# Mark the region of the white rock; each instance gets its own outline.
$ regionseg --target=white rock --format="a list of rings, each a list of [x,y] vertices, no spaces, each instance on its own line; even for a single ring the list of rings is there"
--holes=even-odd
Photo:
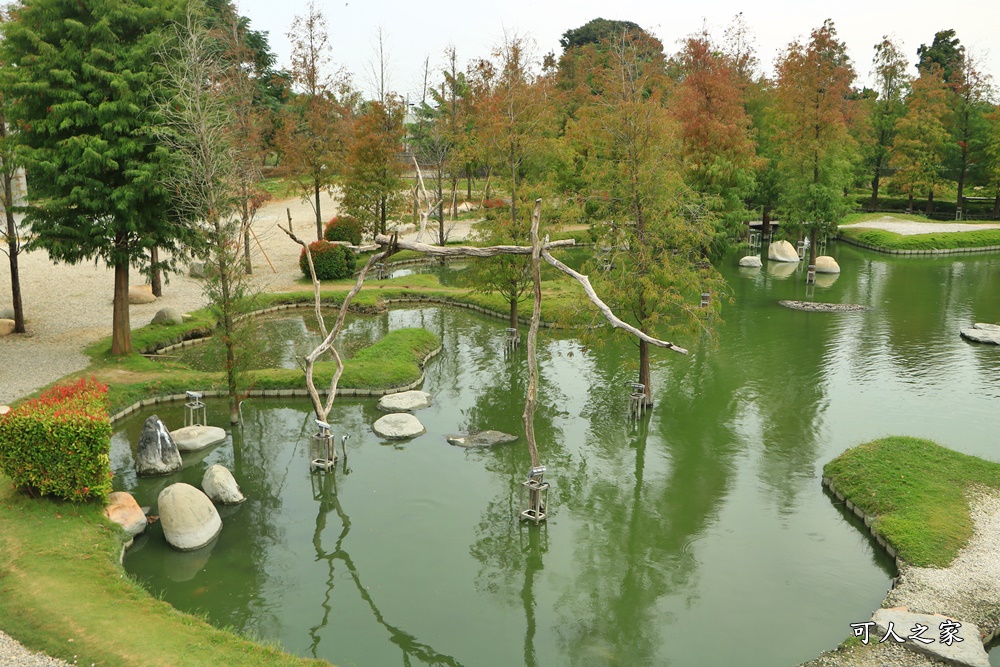
[[[387,415],[382,417],[374,423],[372,428],[378,435],[390,439],[402,439],[414,437],[418,435],[423,434],[426,430],[417,418],[410,414],[406,413],[397,413]]]
[[[129,304],[137,305],[138,304],[147,304],[155,302],[156,298],[152,293],[152,285],[137,285],[129,287],[128,294],[128,298]]]
[[[11,411],[11,407],[6,405],[0,405],[0,417],[1,417],[5,415]]]
[[[798,254],[794,246],[786,240],[782,240],[771,243],[768,248],[768,259],[783,262],[799,262]]]
[[[963,328],[960,332],[962,337],[972,341],[989,344],[1000,345],[1000,325],[981,323],[976,323],[970,328]]]
[[[908,640],[903,644],[906,648],[927,654],[952,664],[965,665],[971,667],[989,667],[990,661],[982,643],[980,631],[977,625],[964,621],[958,622],[940,615],[921,614],[904,611],[905,608],[878,609],[872,617],[879,635],[875,638],[886,636],[891,622],[895,634],[906,639],[917,624],[927,628],[921,636],[932,641],[926,644],[915,640]],[[962,640],[954,641],[949,645],[941,641],[942,624],[946,622],[959,624],[954,633]],[[869,638],[876,634],[870,631]]]
[[[388,412],[408,412],[429,407],[431,403],[431,395],[426,392],[414,390],[385,395],[381,397],[378,404],[379,409]]]
[[[15,326],[15,320],[11,319],[0,319],[0,336],[5,336],[13,333]]]
[[[217,427],[198,425],[193,425],[174,430],[170,434],[178,450],[182,452],[189,452],[198,451],[222,442],[226,439],[227,435],[224,429]]]
[[[826,274],[839,274],[841,271],[839,265],[833,257],[829,256],[817,256],[815,262],[816,272]]]
[[[108,503],[104,511],[106,517],[124,528],[128,534],[134,537],[144,531],[148,523],[146,516],[131,494],[124,492],[114,492],[109,495]]]
[[[151,321],[151,323],[169,325],[182,324],[184,320],[183,316],[180,312],[173,308],[168,307],[159,310],[154,316]]]
[[[740,259],[739,266],[743,267],[754,268],[759,268],[762,266],[762,262],[759,256],[755,255],[749,255],[751,256],[746,256]]]
[[[204,474],[202,482],[202,488],[207,496],[214,502],[222,504],[237,504],[243,502],[246,498],[241,492],[237,483],[230,471],[224,466],[216,464],[209,467]]]
[[[182,551],[189,551],[201,548],[209,543],[220,533],[222,526],[221,518],[212,502],[202,491],[188,484],[178,483],[169,486],[160,492],[158,499],[158,509],[164,536],[171,546]]]

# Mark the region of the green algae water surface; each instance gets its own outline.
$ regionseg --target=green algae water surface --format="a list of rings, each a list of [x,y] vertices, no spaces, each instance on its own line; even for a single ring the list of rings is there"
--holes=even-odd
[[[523,441],[480,452],[450,446],[445,434],[493,428],[520,435],[526,376],[524,349],[511,358],[503,356],[503,321],[445,307],[402,308],[361,320],[373,337],[400,326],[423,326],[442,336],[444,352],[428,364],[424,389],[435,397],[432,407],[416,412],[428,433],[408,441],[389,443],[369,429],[380,415],[375,400],[338,399],[330,418],[335,435],[352,435],[335,476],[308,473],[308,436],[315,428],[306,401],[250,399],[243,408],[246,423],[218,448],[185,456],[186,470],[168,478],[137,480],[132,469],[132,451],[147,412],[120,424],[112,446],[117,488],[132,491],[142,505],[153,505],[162,487],[178,480],[198,485],[206,467],[219,462],[231,469],[249,500],[239,507],[222,509],[224,529],[215,543],[199,552],[179,553],[166,546],[158,523],[127,554],[124,566],[152,591],[182,610],[205,614],[212,622],[341,665],[638,665],[771,667],[796,664],[834,647],[879,606],[894,572],[891,562],[820,485],[821,465],[850,446],[892,433],[926,437],[967,453],[997,458],[995,433],[1000,423],[1000,349],[965,343],[957,330],[975,321],[1000,322],[1000,256],[910,260],[888,258],[840,246],[833,249],[845,273],[810,297],[822,301],[864,304],[868,312],[837,315],[793,311],[777,305],[780,299],[809,299],[800,269],[772,265],[758,271],[724,269],[734,294],[715,342],[682,341],[692,354],[654,353],[655,407],[639,425],[626,421],[627,385],[635,376],[636,347],[622,337],[602,346],[585,346],[570,333],[543,331],[540,340],[541,397],[536,428],[551,487],[549,523],[538,527],[517,524],[518,492],[529,465]],[[157,409],[170,429],[182,425],[182,406]],[[209,422],[226,427],[223,403],[211,402]]]

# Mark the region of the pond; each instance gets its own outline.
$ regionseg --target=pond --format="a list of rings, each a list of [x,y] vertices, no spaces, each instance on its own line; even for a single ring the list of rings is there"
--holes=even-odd
[[[155,523],[126,555],[125,568],[179,609],[206,614],[212,623],[277,642],[293,653],[324,658],[339,665],[732,665],[768,667],[798,664],[834,647],[879,606],[894,574],[893,565],[854,518],[822,491],[821,466],[852,445],[893,433],[927,437],[966,453],[996,458],[1000,364],[998,349],[963,342],[957,330],[974,321],[1000,322],[1000,257],[888,258],[841,245],[832,248],[845,272],[830,285],[815,287],[815,300],[865,304],[871,310],[854,314],[804,313],[778,306],[779,299],[808,299],[799,268],[791,275],[724,267],[734,298],[715,342],[684,341],[692,355],[654,354],[654,407],[645,422],[626,421],[627,383],[635,377],[635,346],[623,339],[588,347],[568,332],[544,331],[540,338],[541,403],[535,427],[551,483],[550,520],[539,527],[517,524],[518,491],[529,465],[524,441],[481,452],[448,446],[445,434],[491,428],[520,434],[526,376],[524,349],[506,359],[502,347],[503,321],[447,307],[402,308],[361,320],[374,335],[402,326],[424,326],[442,337],[445,352],[429,363],[423,389],[434,395],[433,407],[417,412],[428,433],[405,443],[382,441],[369,427],[380,415],[374,400],[338,400],[331,415],[335,435],[349,432],[348,455],[335,476],[309,475],[306,456],[313,419],[305,401],[253,399],[244,404],[245,426],[207,454],[186,455],[186,470],[168,478],[136,480],[130,452],[148,412],[121,423],[112,445],[116,488],[132,491],[141,505],[153,505],[161,487],[178,480],[198,485],[208,464],[228,465],[250,500],[223,513],[224,529],[213,547],[186,555],[170,550]],[[158,413],[172,429],[182,423],[182,407],[161,405]],[[227,427],[223,403],[209,403],[209,422]]]

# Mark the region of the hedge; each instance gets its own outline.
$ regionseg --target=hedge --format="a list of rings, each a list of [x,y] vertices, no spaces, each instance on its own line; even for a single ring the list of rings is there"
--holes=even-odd
[[[353,274],[356,263],[356,257],[353,251],[342,245],[333,244],[325,240],[320,240],[309,243],[309,248],[318,280],[334,280],[349,277]],[[311,278],[305,250],[304,247],[300,255],[299,265],[305,277]]]
[[[53,386],[35,399],[24,403],[0,419],[0,469],[19,487],[73,501],[106,500],[111,490],[111,475],[109,452],[112,431],[106,403],[107,387],[94,379]]]

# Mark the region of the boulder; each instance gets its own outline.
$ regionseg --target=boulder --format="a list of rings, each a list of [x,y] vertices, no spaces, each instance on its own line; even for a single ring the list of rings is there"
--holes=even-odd
[[[135,285],[129,287],[128,296],[129,304],[134,305],[147,304],[155,302],[156,298],[152,293],[152,285]]]
[[[0,319],[0,336],[5,336],[10,334],[14,332],[15,324],[15,320],[11,319]]]
[[[799,258],[796,250],[794,246],[786,240],[782,240],[771,243],[768,248],[768,259],[781,262],[798,262]]]
[[[126,492],[114,492],[109,495],[108,504],[103,511],[108,519],[122,527],[130,536],[135,537],[144,531],[148,523],[146,515],[137,503],[132,495]]]
[[[518,436],[493,430],[486,430],[474,434],[458,435],[452,435],[446,436],[448,443],[453,445],[467,448],[488,447],[513,442],[517,440]]]
[[[183,465],[179,451],[172,438],[170,433],[157,415],[151,415],[144,424],[137,448],[136,459],[136,466],[139,476],[151,476],[169,474],[181,469]]]
[[[151,323],[156,324],[171,325],[182,324],[184,320],[183,316],[180,312],[173,308],[168,307],[159,310],[153,317]]]
[[[376,434],[389,439],[402,439],[411,438],[422,434],[427,431],[417,418],[410,414],[406,413],[396,413],[383,416],[374,423],[372,427]]]
[[[218,427],[198,425],[191,425],[169,432],[177,448],[180,452],[191,452],[198,451],[225,441],[227,434],[224,429]]]
[[[762,262],[759,256],[755,255],[752,255],[743,257],[739,261],[739,267],[758,268],[762,267]]]
[[[425,392],[413,390],[386,395],[381,397],[378,404],[379,409],[388,412],[408,412],[429,407],[431,403],[431,395]]]
[[[0,319],[4,319],[15,320],[15,314],[13,308],[4,308],[0,310]]]
[[[833,257],[829,256],[817,256],[815,262],[816,272],[824,274],[839,274],[841,270],[839,265]]]
[[[989,344],[1000,345],[1000,325],[980,323],[976,323],[970,328],[964,328],[960,330],[961,336],[971,341]]]
[[[226,467],[217,464],[209,467],[204,474],[202,482],[202,488],[204,492],[213,502],[221,504],[235,504],[242,503],[246,498],[241,492],[237,483],[232,474]]]
[[[951,664],[964,665],[971,667],[989,667],[990,661],[982,643],[980,630],[977,625],[969,622],[959,621],[940,615],[922,614],[909,612],[905,607],[877,610],[872,617],[878,636],[873,639],[877,640],[887,635],[891,624],[894,633],[905,640],[903,646],[911,650],[924,653]],[[933,641],[925,643],[909,638],[918,624],[927,628],[920,636]],[[942,641],[942,633],[949,633],[953,640],[949,643]],[[873,631],[869,633],[869,641],[877,633]],[[887,641],[895,642],[890,636]]]
[[[165,488],[158,496],[158,508],[162,529],[167,542],[173,547],[181,551],[190,551],[201,548],[210,542],[220,533],[222,526],[221,518],[211,500],[200,490],[188,484],[176,483]]]
[[[0,417],[4,416],[11,411],[11,407],[7,405],[0,405]]]

